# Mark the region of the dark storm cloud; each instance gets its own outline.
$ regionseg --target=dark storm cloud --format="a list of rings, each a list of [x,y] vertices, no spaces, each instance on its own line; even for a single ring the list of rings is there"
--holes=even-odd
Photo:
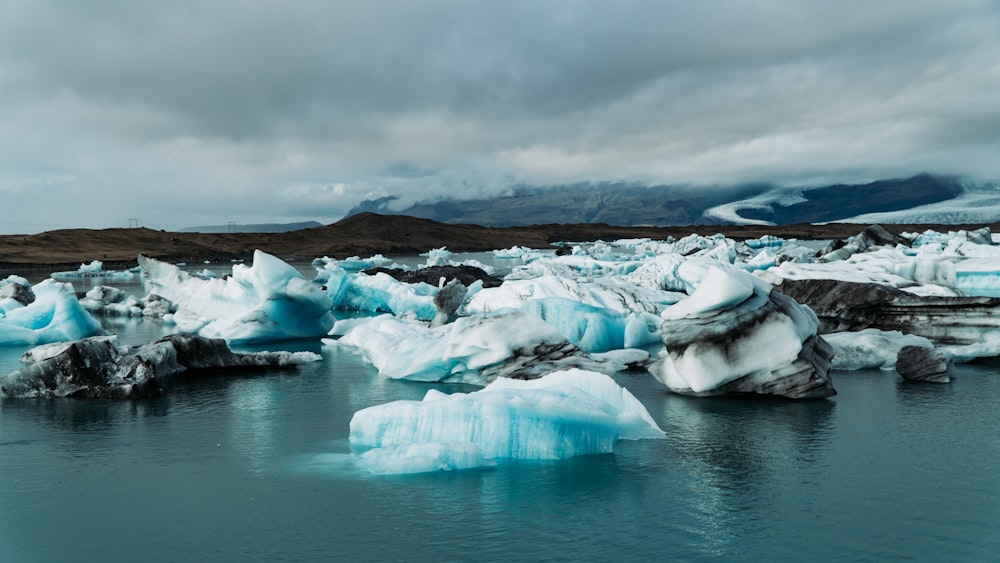
[[[323,220],[333,219],[363,198],[393,194],[412,199],[440,193],[486,193],[520,181],[534,183],[613,179],[664,182],[855,180],[924,170],[997,176],[996,164],[982,157],[997,148],[995,92],[1000,84],[1000,19],[992,2],[549,2],[105,1],[73,2],[7,0],[0,11],[0,194],[23,193],[27,185],[81,199],[81,209],[96,215],[101,201],[116,216],[153,213],[163,225],[230,219],[233,214],[296,216],[329,209]]]

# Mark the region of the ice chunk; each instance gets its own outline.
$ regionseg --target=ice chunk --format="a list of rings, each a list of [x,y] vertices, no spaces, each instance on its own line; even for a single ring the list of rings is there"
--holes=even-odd
[[[101,324],[82,307],[76,297],[72,284],[48,279],[32,287],[35,299],[27,305],[22,305],[12,299],[3,306],[12,308],[0,312],[0,345],[35,345],[79,339],[91,336],[108,334],[101,328]]]
[[[625,316],[614,310],[596,307],[565,298],[550,297],[531,300],[524,304],[523,310],[535,314],[553,326],[571,342],[588,352],[605,352],[625,347],[625,336],[626,320]]]
[[[231,341],[260,341],[325,335],[333,325],[332,303],[328,294],[301,276],[297,270],[280,259],[258,250],[254,254],[253,266],[235,264],[230,278],[206,280],[190,275],[176,266],[140,255],[139,262],[148,279],[151,292],[170,300],[178,309],[173,318],[181,330],[212,338],[221,338]]]
[[[428,257],[424,267],[440,266],[447,265],[450,259],[453,255],[446,247],[440,247],[421,254],[424,257]]]
[[[463,308],[466,314],[486,313],[511,308],[520,309],[530,300],[548,298],[561,298],[600,308],[610,309],[623,313],[658,313],[667,306],[676,302],[682,296],[655,288],[643,287],[626,278],[614,275],[609,275],[578,280],[565,273],[561,275],[548,274],[528,279],[507,280],[499,287],[485,288],[473,294]]]
[[[0,395],[10,398],[58,397],[115,398],[136,398],[161,394],[182,373],[217,373],[228,368],[243,371],[268,367],[277,368],[293,367],[297,364],[319,360],[321,356],[308,352],[281,352],[233,353],[223,340],[212,340],[189,334],[173,334],[151,343],[129,348],[116,346],[116,337],[96,337],[37,347],[24,354],[21,359],[25,367],[0,379]]]
[[[666,320],[660,328],[665,349],[650,371],[671,390],[678,393],[701,396],[734,393],[772,394],[793,398],[818,398],[836,394],[827,376],[832,352],[830,346],[817,335],[818,319],[810,309],[779,293],[770,291],[770,287],[741,270],[714,268],[707,272],[700,285],[691,295],[692,305],[684,305],[684,300],[663,312]]]
[[[450,324],[433,328],[417,321],[396,318],[388,315],[361,321],[352,321],[339,341],[327,340],[323,341],[356,347],[385,377],[410,380],[460,382],[483,385],[499,377],[534,378],[554,370],[574,367],[609,372],[611,366],[598,362],[570,343],[557,330],[534,315],[518,311],[508,311],[491,316],[462,317]]]
[[[496,258],[503,259],[518,259],[525,263],[542,258],[542,253],[538,250],[533,249],[526,247],[514,246],[508,249],[501,249],[493,250],[493,254]]]
[[[754,294],[754,278],[749,276],[735,275],[712,265],[702,279],[698,289],[693,292],[691,296],[664,310],[661,316],[666,319],[675,319],[710,314],[717,311],[733,307],[745,301]],[[760,290],[769,293],[769,287],[761,285]]]
[[[886,331],[871,328],[854,332],[842,332],[827,334],[823,338],[834,348],[833,369],[854,370],[871,368],[892,369],[896,366],[897,357],[901,349],[906,346],[934,348],[934,344],[928,338],[896,331]]]
[[[388,266],[392,264],[392,260],[387,258],[381,254],[377,254],[367,258],[362,258],[355,256],[340,260],[333,259],[328,257],[318,258],[313,260],[312,264],[321,274],[328,269],[339,268],[346,271],[355,272],[372,268]]]
[[[81,264],[77,270],[73,271],[69,271],[53,272],[50,276],[54,279],[79,279],[97,277],[109,279],[126,280],[132,280],[135,276],[135,272],[130,270],[120,271],[103,271],[103,262],[99,260],[95,260],[87,264]]]
[[[362,462],[376,473],[403,473],[474,466],[477,461],[489,462],[498,459],[562,459],[578,455],[613,452],[614,443],[621,439],[654,439],[663,437],[663,432],[638,400],[606,375],[580,370],[567,370],[552,373],[534,381],[521,381],[502,378],[476,393],[445,395],[431,389],[422,401],[398,401],[368,408],[355,413],[350,424],[350,441],[353,446],[375,448],[363,454]]]
[[[35,295],[31,288],[31,284],[24,278],[16,275],[10,275],[5,279],[0,281],[0,316],[11,310],[17,309],[30,304],[35,300]]]
[[[120,289],[108,286],[99,285],[91,288],[80,302],[84,308],[95,315],[118,316],[143,316],[144,303]]]
[[[358,274],[349,274],[334,285],[334,276],[330,278],[329,290],[333,300],[334,308],[341,310],[384,312],[424,320],[431,320],[438,316],[438,309],[434,300],[440,288],[426,283],[409,283],[401,282],[385,273],[380,272],[374,275]]]

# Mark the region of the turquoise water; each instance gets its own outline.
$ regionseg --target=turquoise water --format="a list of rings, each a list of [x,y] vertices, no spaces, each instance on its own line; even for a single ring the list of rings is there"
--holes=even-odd
[[[290,372],[280,371],[210,378],[182,385],[169,397],[138,401],[60,400],[8,400],[0,403],[0,561],[192,561],[695,560],[995,560],[1000,553],[1000,367],[960,365],[952,385],[907,385],[890,372],[836,373],[837,397],[815,402],[694,399],[671,395],[648,375],[620,374],[616,380],[633,391],[667,433],[665,441],[620,442],[615,453],[551,462],[504,463],[495,468],[406,476],[376,477],[357,471],[347,439],[349,419],[356,410],[391,400],[420,397],[433,385],[385,380],[351,353],[302,340],[269,347],[320,351],[325,360]],[[142,341],[164,330],[159,323],[120,321],[113,327],[126,340]],[[0,350],[0,366],[6,373],[22,350]],[[460,386],[433,386],[449,391],[469,390]]]
[[[615,453],[551,462],[508,462],[494,468],[404,476],[371,476],[356,469],[347,439],[349,418],[360,408],[399,399],[420,399],[429,387],[451,392],[473,388],[386,380],[351,353],[313,341],[293,341],[265,348],[319,351],[325,360],[290,371],[238,374],[187,382],[168,397],[140,401],[30,400],[0,402],[0,562],[101,561],[250,561],[643,560],[907,560],[984,561],[1000,559],[1000,363],[959,367],[951,385],[906,384],[890,371],[835,373],[836,398],[814,402],[694,399],[671,395],[648,375],[621,373],[615,378],[640,399],[668,436],[662,441],[619,442]],[[106,320],[104,324],[126,344],[149,342],[171,330],[158,321]],[[0,374],[17,368],[21,348],[0,348]],[[141,296],[144,288],[138,283],[116,285]]]

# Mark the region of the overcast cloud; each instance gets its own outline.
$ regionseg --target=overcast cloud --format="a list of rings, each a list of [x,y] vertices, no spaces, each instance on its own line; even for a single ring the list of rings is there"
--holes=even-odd
[[[483,1],[175,0],[162,2],[3,0],[0,14],[0,232],[35,232],[54,228],[127,226],[131,217],[150,227],[169,229],[202,224],[336,220],[361,200],[394,194],[408,201],[441,195],[472,196],[496,193],[515,185],[611,180],[714,185],[752,181],[788,184],[870,180],[928,171],[1000,180],[1000,3],[985,0],[819,1]]]

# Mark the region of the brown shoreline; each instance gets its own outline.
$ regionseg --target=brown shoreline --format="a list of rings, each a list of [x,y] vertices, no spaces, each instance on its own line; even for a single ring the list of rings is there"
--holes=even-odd
[[[368,256],[375,254],[415,254],[444,246],[453,251],[484,251],[515,246],[546,248],[557,242],[582,242],[628,238],[649,238],[657,240],[694,234],[709,235],[721,233],[738,241],[770,234],[789,239],[814,240],[844,238],[858,234],[867,225],[843,223],[766,226],[708,225],[657,227],[621,227],[602,224],[556,224],[525,227],[489,228],[476,225],[452,225],[410,217],[364,213],[321,227],[283,233],[231,233],[211,234],[158,231],[144,228],[91,230],[77,229],[51,231],[33,235],[0,235],[0,270],[62,269],[75,270],[82,263],[102,259],[107,270],[134,267],[139,253],[171,262],[188,262],[249,260],[256,248],[288,260],[307,260],[324,256],[342,258],[355,255]],[[923,231],[929,229],[940,231],[981,228],[985,225],[887,224],[885,228],[894,233]],[[996,232],[1000,223],[986,225]]]

